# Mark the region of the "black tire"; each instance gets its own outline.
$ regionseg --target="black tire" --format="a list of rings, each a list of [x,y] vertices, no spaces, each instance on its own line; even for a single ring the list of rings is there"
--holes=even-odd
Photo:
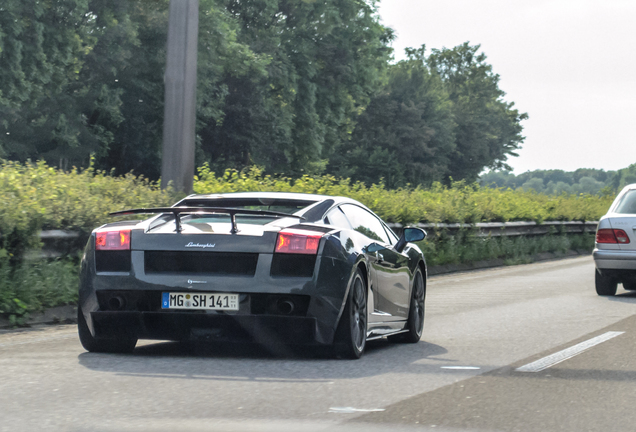
[[[601,275],[597,269],[595,272],[595,283],[596,291],[599,296],[615,296],[617,289],[617,285],[618,283],[616,279],[606,276]]]
[[[407,332],[388,337],[388,339],[394,342],[411,343],[418,343],[421,337],[423,330],[425,315],[425,303],[426,289],[424,279],[421,270],[418,268],[415,273],[413,280],[413,286],[407,323],[405,328]]]
[[[85,349],[90,352],[113,353],[131,353],[134,349],[138,339],[97,339],[93,337],[88,327],[81,309],[78,306],[78,331],[80,342]]]
[[[335,335],[334,348],[336,356],[340,358],[352,359],[356,359],[360,358],[366,346],[367,328],[367,286],[361,270],[357,269],[349,288],[348,297]]]
[[[632,291],[636,290],[636,282],[622,282],[623,288],[626,290]]]

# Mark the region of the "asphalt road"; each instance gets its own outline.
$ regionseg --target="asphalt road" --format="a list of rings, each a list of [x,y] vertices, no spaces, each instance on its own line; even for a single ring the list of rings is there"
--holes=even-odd
[[[633,353],[636,336],[636,294],[620,291],[616,298],[600,298],[594,293],[592,258],[582,258],[435,277],[428,280],[424,339],[416,345],[400,345],[382,341],[372,342],[361,361],[334,360],[318,353],[271,352],[255,347],[206,347],[190,352],[175,343],[142,342],[132,355],[86,354],[79,343],[74,326],[58,326],[0,333],[0,431],[62,430],[67,431],[215,430],[222,431],[409,431],[413,430],[538,431],[630,431],[635,428],[636,364]],[[516,369],[555,354],[562,361],[537,372],[521,372]],[[583,342],[581,354],[571,353]]]

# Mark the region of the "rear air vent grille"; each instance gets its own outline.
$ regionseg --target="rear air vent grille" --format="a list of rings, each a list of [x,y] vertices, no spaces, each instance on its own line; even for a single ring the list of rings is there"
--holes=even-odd
[[[105,251],[97,250],[95,253],[95,264],[97,272],[130,272],[131,268],[131,250],[123,250]]]
[[[235,275],[254,276],[258,259],[258,254],[252,253],[236,253],[202,252],[162,251],[144,251],[145,261],[145,274],[182,274]]]
[[[294,254],[273,254],[271,270],[271,276],[305,277],[312,277],[316,261],[316,255]]]

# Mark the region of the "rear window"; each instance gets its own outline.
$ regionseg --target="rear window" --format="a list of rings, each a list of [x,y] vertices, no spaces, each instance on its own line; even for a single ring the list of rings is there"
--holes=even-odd
[[[636,214],[636,190],[630,190],[626,193],[625,193],[613,212],[623,214]]]
[[[293,214],[316,203],[318,201],[267,198],[219,198],[217,199],[195,199],[185,200],[179,203],[178,206],[199,207],[218,207],[281,212],[289,214]],[[190,215],[182,217],[182,223],[230,223],[230,216],[221,214],[206,214],[204,215]],[[270,216],[248,215],[236,215],[237,224],[243,224],[264,225],[279,218]]]
[[[195,199],[185,200],[179,203],[178,206],[199,207],[222,207],[244,209],[273,211],[293,214],[315,203],[317,201],[301,200],[266,198],[220,198],[216,199]]]

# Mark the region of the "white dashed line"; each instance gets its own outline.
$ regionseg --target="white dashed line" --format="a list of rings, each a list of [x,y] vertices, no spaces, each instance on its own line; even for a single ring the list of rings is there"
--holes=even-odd
[[[358,413],[375,412],[379,412],[386,411],[383,409],[361,409],[350,407],[333,407],[329,409],[329,413],[334,413],[349,414]]]
[[[439,368],[443,369],[458,370],[479,370],[480,368],[481,367],[471,366],[442,366]]]
[[[539,372],[577,355],[592,347],[618,336],[625,332],[608,332],[606,333],[553,354],[536,361],[517,368],[516,371],[521,372]]]

